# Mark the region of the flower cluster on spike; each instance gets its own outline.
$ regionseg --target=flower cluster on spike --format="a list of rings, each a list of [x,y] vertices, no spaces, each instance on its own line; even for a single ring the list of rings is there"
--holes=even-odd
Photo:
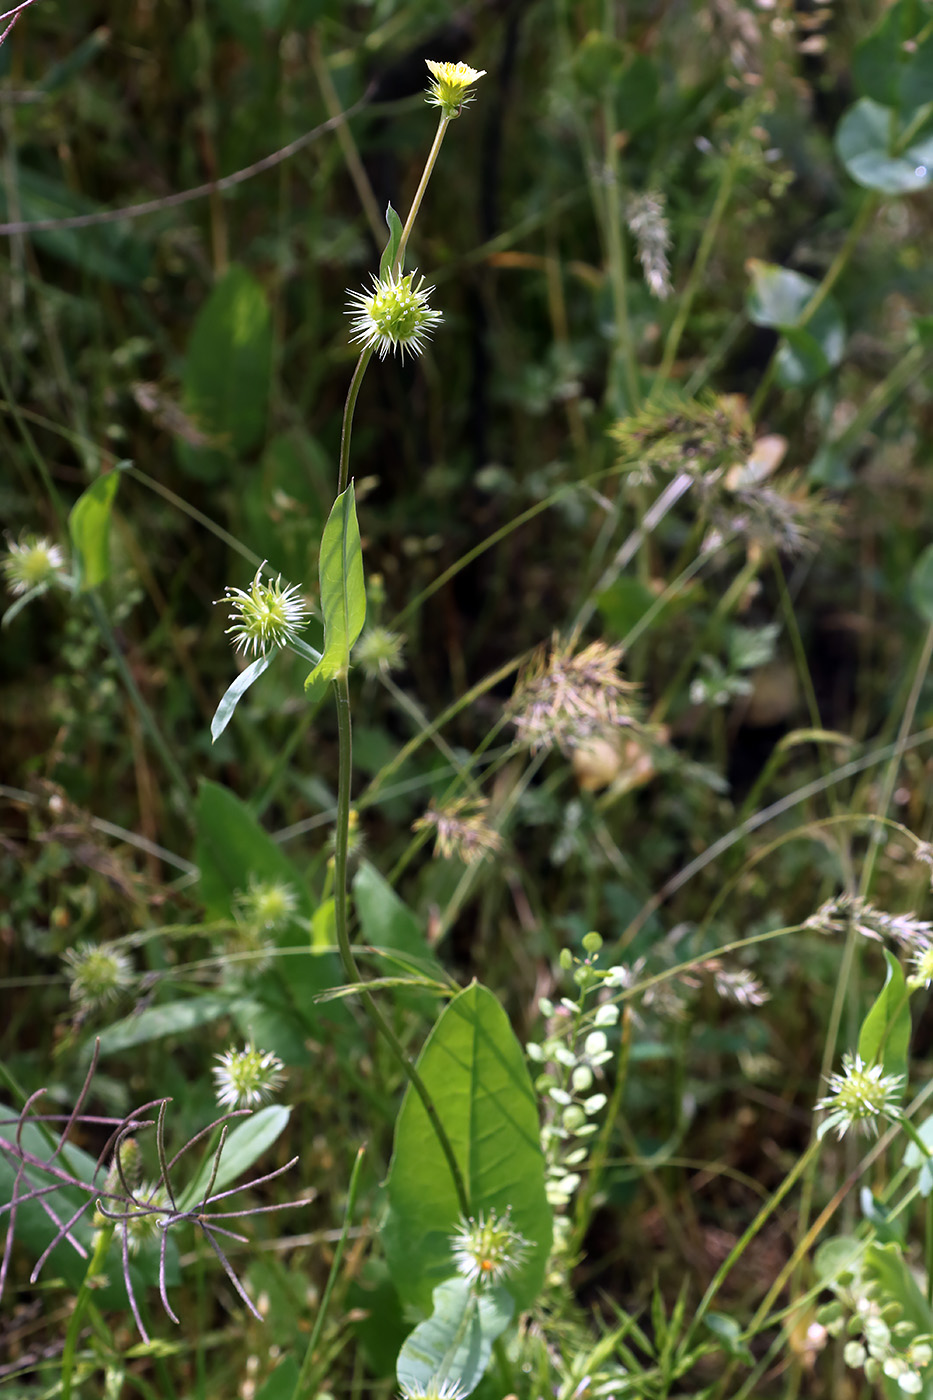
[[[416,273],[403,274],[391,271],[381,280],[372,273],[372,291],[351,292],[348,312],[353,318],[351,322],[352,340],[364,347],[376,350],[382,360],[390,352],[398,350],[403,361],[406,353],[416,356],[422,352],[424,344],[442,318],[441,313],[430,308],[427,302],[434,286],[423,287],[423,277],[415,281]]]
[[[432,77],[428,90],[427,100],[429,104],[439,107],[446,119],[453,119],[459,116],[462,107],[472,101],[475,94],[466,91],[484,75],[486,70],[475,70],[464,62],[455,63],[425,60]]]

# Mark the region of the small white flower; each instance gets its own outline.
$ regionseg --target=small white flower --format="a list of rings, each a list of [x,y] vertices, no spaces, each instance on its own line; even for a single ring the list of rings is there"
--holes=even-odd
[[[458,1228],[450,1238],[452,1251],[458,1272],[472,1284],[495,1285],[524,1264],[530,1244],[511,1224],[509,1207],[500,1218],[493,1209],[488,1215],[481,1213],[478,1218],[461,1218]]]
[[[377,351],[381,360],[397,349],[403,362],[406,352],[414,356],[422,352],[425,340],[442,320],[442,314],[428,306],[428,298],[434,290],[433,286],[423,287],[423,277],[414,283],[415,272],[403,275],[389,272],[383,280],[371,273],[373,291],[349,292],[352,340]]]
[[[266,1102],[276,1094],[284,1082],[283,1063],[275,1054],[256,1049],[251,1043],[241,1050],[230,1049],[223,1054],[215,1056],[217,1063],[212,1071],[215,1081],[215,1094],[219,1104],[226,1108],[254,1108]]]
[[[878,1136],[878,1119],[895,1120],[899,1115],[899,1101],[903,1087],[903,1075],[885,1075],[882,1064],[867,1066],[858,1054],[845,1053],[842,1073],[831,1075],[828,1082],[829,1093],[817,1103],[816,1108],[828,1110],[827,1116],[819,1127],[817,1135],[820,1139],[831,1130],[835,1130],[840,1140],[850,1127],[869,1136]]]
[[[425,60],[432,77],[428,90],[427,102],[440,108],[448,120],[458,116],[462,108],[473,100],[475,94],[466,91],[484,75],[486,70],[475,70],[464,62],[453,63]]]
[[[8,588],[14,596],[20,596],[36,588],[46,588],[56,581],[65,570],[65,555],[60,546],[43,537],[30,534],[23,536],[17,541],[8,538],[8,554],[1,564]]]
[[[256,656],[272,647],[282,648],[297,638],[298,631],[305,626],[309,616],[308,609],[296,585],[282,587],[280,574],[274,582],[263,582],[262,577],[263,561],[248,591],[227,586],[224,597],[217,602],[230,605],[229,617],[232,624],[226,631],[233,639],[236,648],[247,653],[252,650]]]

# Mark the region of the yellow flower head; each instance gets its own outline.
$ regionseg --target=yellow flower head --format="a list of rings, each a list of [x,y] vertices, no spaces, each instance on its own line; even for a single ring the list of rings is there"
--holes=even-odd
[[[475,95],[466,90],[485,74],[485,70],[476,70],[462,62],[454,63],[425,60],[433,80],[428,89],[427,101],[433,105],[437,105],[448,119],[458,116],[462,107],[471,101]]]

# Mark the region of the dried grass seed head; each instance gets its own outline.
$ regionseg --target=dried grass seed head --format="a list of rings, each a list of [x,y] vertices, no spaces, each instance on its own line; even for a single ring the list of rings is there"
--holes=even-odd
[[[503,848],[502,837],[486,823],[485,814],[488,804],[486,799],[460,798],[439,808],[432,801],[424,815],[413,822],[412,831],[435,829],[434,856],[446,859],[455,856],[467,864],[477,863],[487,855],[497,855]]]
[[[619,671],[623,648],[597,640],[576,654],[571,647],[555,639],[549,648],[541,648],[520,675],[507,710],[521,741],[535,751],[556,746],[566,753],[572,752],[576,745],[593,736],[638,723],[633,707],[633,695],[637,687],[623,679]]]

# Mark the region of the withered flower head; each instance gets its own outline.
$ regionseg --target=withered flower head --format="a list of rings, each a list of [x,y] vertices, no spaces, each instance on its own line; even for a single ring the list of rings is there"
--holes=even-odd
[[[485,812],[488,804],[485,799],[460,798],[438,809],[432,801],[424,815],[414,822],[412,829],[416,831],[434,828],[436,833],[434,855],[442,858],[459,857],[465,864],[473,864],[482,860],[487,854],[496,855],[502,850],[502,838],[486,821]]]
[[[571,647],[554,638],[548,651],[543,647],[521,673],[508,708],[520,740],[535,751],[556,746],[567,754],[587,738],[621,727],[637,725],[632,698],[636,687],[623,679],[618,670],[624,649],[597,640],[575,655]]]

